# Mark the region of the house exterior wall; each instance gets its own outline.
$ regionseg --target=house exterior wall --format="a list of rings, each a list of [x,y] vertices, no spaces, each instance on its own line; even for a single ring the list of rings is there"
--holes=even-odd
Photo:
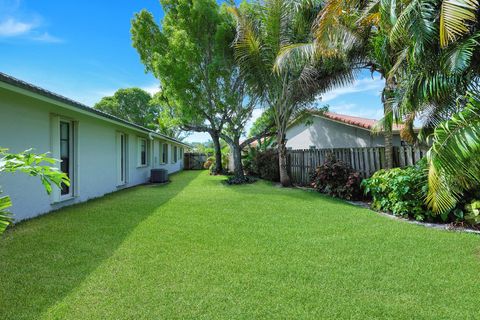
[[[312,124],[306,125],[305,122],[299,122],[288,129],[286,135],[287,141],[286,148],[299,149],[308,149],[314,145],[317,149],[330,148],[343,148],[366,147],[376,147],[384,145],[384,137],[381,135],[372,135],[370,131],[320,117],[311,117]],[[394,134],[393,142],[395,146],[400,146],[401,140],[398,134]]]
[[[163,167],[171,173],[181,170],[183,166],[183,159],[163,166],[156,163],[154,158],[155,146],[160,139],[151,139],[147,133],[71,110],[66,109],[45,101],[15,92],[0,88],[0,147],[9,149],[9,152],[16,153],[33,148],[35,153],[52,152],[52,119],[57,118],[73,121],[75,130],[74,141],[75,148],[74,163],[74,196],[70,199],[61,202],[46,193],[39,179],[22,173],[11,174],[7,173],[0,175],[0,185],[4,194],[11,197],[14,206],[10,209],[16,221],[28,219],[61,207],[81,202],[113,192],[120,189],[148,182],[150,175],[150,169]],[[119,131],[127,136],[126,181],[124,185],[118,186],[117,153],[117,142],[116,138]],[[144,166],[138,166],[138,138],[145,138],[150,146],[147,154],[148,164]]]

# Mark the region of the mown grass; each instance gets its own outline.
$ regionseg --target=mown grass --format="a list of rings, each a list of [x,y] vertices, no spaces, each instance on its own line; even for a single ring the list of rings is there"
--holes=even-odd
[[[200,319],[327,318],[370,319],[375,318],[414,319],[471,319],[479,317],[480,277],[480,236],[434,230],[382,217],[368,210],[360,209],[315,193],[275,187],[265,182],[242,186],[227,186],[221,183],[222,177],[210,177],[204,172],[185,172],[174,176],[172,184],[156,187],[144,186],[124,191],[20,224],[8,232],[0,241],[0,319],[140,319],[183,318]]]

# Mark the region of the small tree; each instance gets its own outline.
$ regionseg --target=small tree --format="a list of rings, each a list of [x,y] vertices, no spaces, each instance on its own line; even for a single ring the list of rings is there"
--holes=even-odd
[[[52,184],[60,188],[63,185],[70,185],[67,175],[51,165],[56,163],[59,161],[51,158],[44,154],[36,154],[32,153],[28,150],[18,154],[7,153],[8,149],[0,148],[0,174],[3,172],[13,173],[18,172],[22,172],[32,176],[38,176],[48,194],[52,193]],[[10,197],[6,196],[0,196],[0,234],[4,232],[7,227],[12,221],[11,215],[7,210],[12,204]]]

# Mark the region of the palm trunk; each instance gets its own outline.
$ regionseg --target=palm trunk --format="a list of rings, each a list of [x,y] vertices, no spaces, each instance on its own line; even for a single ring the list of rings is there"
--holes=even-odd
[[[213,133],[210,133],[212,140],[214,144],[215,160],[216,160],[215,165],[215,174],[223,174],[222,157],[219,133],[215,132],[211,132]]]
[[[386,169],[392,169],[393,167],[393,137],[392,130],[385,130],[384,134],[385,142],[385,153]]]
[[[383,91],[382,96],[382,101],[384,108],[384,116],[386,120],[385,122],[386,124],[384,128],[384,133],[385,155],[385,169],[393,169],[393,141],[392,124],[393,119],[386,119],[392,115],[390,115],[391,111],[391,107],[389,104],[389,99],[391,94],[394,90],[394,84],[390,81],[386,81],[386,85]]]
[[[287,165],[287,158],[286,145],[285,136],[284,134],[279,132],[277,135],[278,152],[279,158],[279,164],[280,182],[282,186],[287,187],[291,186],[291,180],[288,174]]]

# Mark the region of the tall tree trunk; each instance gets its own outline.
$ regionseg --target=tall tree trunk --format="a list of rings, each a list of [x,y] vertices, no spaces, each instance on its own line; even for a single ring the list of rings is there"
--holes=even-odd
[[[385,146],[385,153],[386,169],[392,169],[393,167],[393,135],[392,130],[385,130],[384,132]]]
[[[223,139],[227,142],[230,147],[231,155],[232,153],[233,167],[233,171],[235,178],[241,179],[245,177],[243,168],[241,151],[242,153],[242,148],[240,144],[240,137],[233,137],[233,138],[227,135],[223,134],[221,134],[222,139]]]
[[[394,82],[386,80],[386,85],[383,91],[382,96],[382,101],[384,108],[385,127],[384,128],[385,157],[385,161],[386,161],[385,165],[386,169],[393,169],[393,132],[392,134],[393,119],[390,119],[391,115],[392,107],[389,100],[391,96],[395,89]]]
[[[277,142],[278,148],[279,162],[280,184],[281,182],[282,186],[287,187],[291,186],[291,180],[288,174],[287,167],[287,152],[286,147],[285,134],[284,133],[279,131],[277,135]]]
[[[220,141],[220,137],[218,132],[211,132],[210,134],[213,142],[214,144],[214,149],[216,162],[215,163],[215,174],[223,174],[222,157]]]
[[[242,152],[238,138],[235,138],[230,146],[232,151],[233,156],[234,172],[234,176],[237,178],[244,178],[244,173],[242,161],[242,157],[241,152]]]

